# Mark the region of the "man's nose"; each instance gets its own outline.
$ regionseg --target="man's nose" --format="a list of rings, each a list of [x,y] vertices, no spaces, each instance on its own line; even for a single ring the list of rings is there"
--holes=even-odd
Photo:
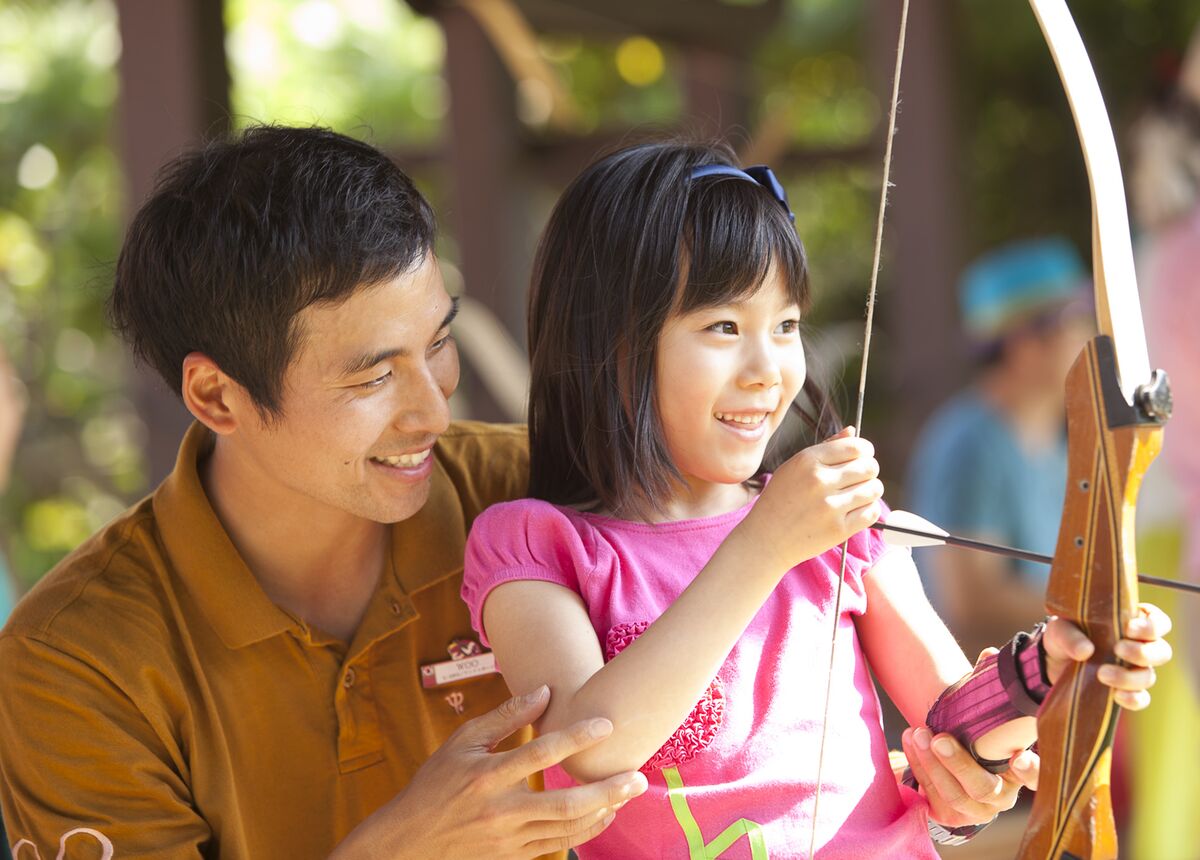
[[[409,374],[400,390],[399,401],[393,423],[397,429],[409,433],[420,433],[441,434],[448,428],[451,418],[447,392],[430,368],[426,366]]]

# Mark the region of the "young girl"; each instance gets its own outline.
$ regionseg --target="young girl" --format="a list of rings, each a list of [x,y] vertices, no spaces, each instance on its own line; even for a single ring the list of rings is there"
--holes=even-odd
[[[530,404],[531,499],[495,506],[476,520],[468,544],[463,595],[514,693],[548,684],[553,695],[539,727],[550,731],[585,717],[604,716],[614,724],[610,738],[546,773],[549,788],[641,768],[650,790],[626,805],[610,828],[580,850],[581,857],[805,857],[814,832],[820,857],[934,858],[925,802],[915,790],[897,784],[889,763],[871,671],[913,725],[924,725],[931,703],[972,668],[926,601],[907,550],[888,548],[868,526],[880,517],[882,488],[870,443],[832,425],[825,399],[807,377],[800,322],[809,299],[805,257],[782,189],[767,169],[740,171],[725,147],[661,143],[631,147],[594,163],[570,186],[555,209],[538,251],[529,309],[532,384]],[[762,468],[770,441],[802,389],[813,408],[810,425],[827,440],[793,455],[771,475]],[[1011,707],[971,726],[977,756],[1002,760],[1033,741],[1033,722]],[[1035,700],[1045,690],[1036,647],[1022,647],[1014,664]],[[848,538],[828,720],[824,718],[835,596]],[[958,726],[965,701],[949,695],[940,713]],[[824,752],[818,821],[812,821],[823,729]]]

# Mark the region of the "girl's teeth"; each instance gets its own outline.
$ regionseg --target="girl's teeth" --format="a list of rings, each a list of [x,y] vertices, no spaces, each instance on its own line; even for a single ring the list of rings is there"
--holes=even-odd
[[[755,425],[760,423],[766,418],[766,413],[761,413],[753,415],[733,415],[722,413],[715,413],[718,420],[748,425]]]
[[[379,462],[394,467],[412,468],[421,464],[426,460],[431,452],[431,448],[423,451],[411,454],[389,457],[384,457],[372,458]]]

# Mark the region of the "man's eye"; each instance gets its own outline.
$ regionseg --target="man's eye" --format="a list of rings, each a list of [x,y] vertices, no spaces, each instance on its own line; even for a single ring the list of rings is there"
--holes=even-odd
[[[430,347],[430,352],[436,352],[442,349],[446,344],[452,340],[452,335],[448,333],[432,343]]]
[[[710,325],[708,329],[717,333],[729,335],[736,335],[738,332],[736,323],[729,321],[722,321]]]
[[[392,372],[388,370],[388,372],[377,378],[361,384],[358,387],[362,389],[372,389],[380,387],[392,376]]]

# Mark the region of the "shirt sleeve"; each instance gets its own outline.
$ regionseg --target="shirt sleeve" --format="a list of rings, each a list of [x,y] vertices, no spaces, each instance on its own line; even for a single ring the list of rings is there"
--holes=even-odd
[[[596,542],[589,531],[582,531],[575,520],[553,505],[539,500],[527,499],[491,507],[475,520],[468,538],[465,557],[462,597],[470,609],[472,624],[484,644],[490,646],[483,623],[482,614],[485,601],[495,587],[508,581],[535,580],[558,584],[583,596],[581,577],[585,577],[598,566]]]
[[[20,848],[29,845],[29,856],[53,857],[200,858],[211,840],[211,830],[192,804],[187,784],[187,764],[180,750],[172,750],[118,683],[81,655],[74,655],[42,639],[10,632],[0,638],[0,805],[14,856],[25,857]]]
[[[864,577],[884,555],[893,552],[910,553],[906,548],[893,546],[885,542],[882,531],[869,527],[857,533],[849,539],[847,547],[846,572],[846,584],[857,594],[865,594]],[[881,520],[885,521],[891,510],[887,503],[881,502],[882,508]],[[840,545],[831,551],[836,555],[836,563],[840,568]]]

